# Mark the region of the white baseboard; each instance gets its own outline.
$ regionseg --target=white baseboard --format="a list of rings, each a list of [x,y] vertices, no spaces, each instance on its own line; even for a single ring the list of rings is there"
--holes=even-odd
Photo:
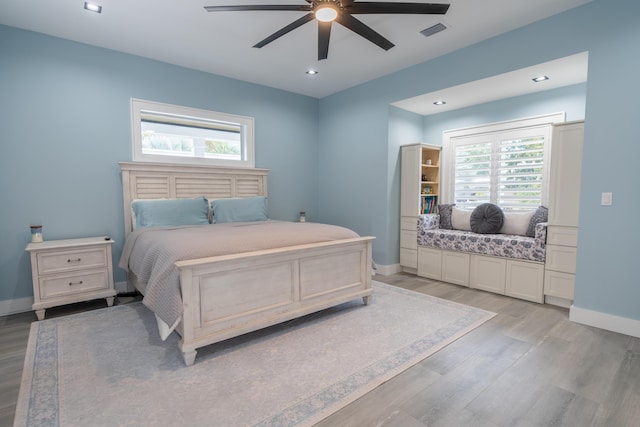
[[[0,316],[6,316],[19,313],[31,311],[34,300],[33,297],[26,297],[22,298],[8,300],[0,301]]]
[[[400,273],[402,270],[400,265],[399,264],[387,265],[382,265],[378,264],[377,263],[375,273],[384,276],[388,276],[393,274]]]
[[[632,319],[595,311],[580,308],[571,305],[569,319],[575,322],[631,336],[640,338],[640,320]]]

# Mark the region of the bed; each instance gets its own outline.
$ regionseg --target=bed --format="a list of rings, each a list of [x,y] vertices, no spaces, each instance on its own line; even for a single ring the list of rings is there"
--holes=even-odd
[[[188,225],[183,226],[135,229],[136,218],[131,205],[140,201],[206,198],[208,207],[210,201],[226,202],[257,199],[267,196],[267,170],[132,162],[121,162],[125,230],[126,240],[120,265],[127,270],[127,282],[143,295],[143,303],[155,313],[162,339],[174,329],[181,337],[179,344],[186,366],[194,364],[198,348],[359,298],[367,305],[372,294],[371,280],[372,268],[372,237],[362,237],[345,228],[310,223],[304,224],[271,220]],[[157,292],[157,280],[150,275],[147,283],[142,272],[139,278],[129,266],[132,251],[151,235],[164,236],[166,244],[155,244],[158,252],[182,246],[173,233],[190,234],[192,243],[191,256],[180,256],[167,268],[177,279],[173,290]],[[231,253],[212,252],[213,256],[204,254],[201,243],[206,240],[222,242],[237,240],[233,234],[274,233],[269,227],[275,227],[276,233],[284,239],[277,245],[264,245],[270,238],[258,238],[262,245],[241,245]],[[315,228],[316,241],[286,240],[283,235],[303,229],[297,227]],[[176,297],[179,303],[170,316],[162,307],[175,304]],[[337,234],[326,237],[321,227],[331,227]],[[217,233],[215,238],[205,236],[208,232]],[[150,252],[149,245],[142,252]],[[228,240],[221,240],[224,234]]]

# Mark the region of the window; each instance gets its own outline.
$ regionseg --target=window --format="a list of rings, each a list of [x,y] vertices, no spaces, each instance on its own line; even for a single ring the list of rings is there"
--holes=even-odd
[[[564,114],[554,115],[465,130],[445,132],[443,158],[443,202],[454,203],[462,207],[472,208],[483,203],[493,203],[508,211],[523,211],[536,209],[540,205],[547,205],[548,168],[551,139],[551,122],[562,121]]]
[[[170,163],[183,163],[221,166],[254,167],[254,127],[253,118],[147,101],[132,99],[133,161],[140,161]]]

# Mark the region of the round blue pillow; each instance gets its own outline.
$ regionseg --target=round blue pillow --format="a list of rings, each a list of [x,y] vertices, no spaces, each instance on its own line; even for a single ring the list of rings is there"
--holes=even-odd
[[[499,233],[499,231],[502,227],[504,222],[504,215],[502,209],[497,205],[489,203],[485,203],[476,207],[472,213],[470,219],[471,230],[476,233],[483,234],[492,234]]]

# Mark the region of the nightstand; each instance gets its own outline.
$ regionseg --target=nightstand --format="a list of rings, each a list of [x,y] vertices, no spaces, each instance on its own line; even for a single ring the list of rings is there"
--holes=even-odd
[[[107,306],[112,306],[116,293],[113,280],[112,253],[113,239],[105,240],[104,236],[87,238],[47,241],[40,243],[29,243],[25,249],[30,253],[34,299],[33,309],[36,313],[38,320],[43,320],[45,316],[45,309],[61,305],[101,298],[106,298]]]

